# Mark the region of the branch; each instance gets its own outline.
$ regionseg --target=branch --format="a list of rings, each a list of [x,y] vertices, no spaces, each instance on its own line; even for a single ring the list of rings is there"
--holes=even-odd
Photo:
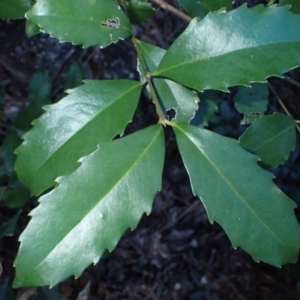
[[[145,78],[150,88],[151,93],[153,102],[154,102],[156,109],[156,113],[158,114],[159,118],[159,123],[166,127],[166,125],[168,120],[166,118],[162,108],[159,101],[156,91],[152,82],[152,79],[145,61],[143,56],[137,44],[137,42],[134,36],[133,35],[132,40],[133,44],[135,48],[137,55],[145,74]]]
[[[162,8],[169,11],[170,12],[184,20],[188,22],[189,22],[193,19],[192,18],[183,12],[179,10],[173,6],[169,4],[163,0],[152,0],[152,2],[156,4]]]
[[[292,84],[298,87],[299,89],[300,87],[300,83],[299,83],[291,78],[287,76],[283,76],[283,79]]]
[[[272,85],[268,82],[269,87],[275,96],[277,100],[281,106],[285,113],[294,119],[290,112],[288,110],[285,105],[280,98],[274,89]],[[297,125],[297,121],[295,121],[295,125],[299,133],[300,133],[300,128],[298,124]]]

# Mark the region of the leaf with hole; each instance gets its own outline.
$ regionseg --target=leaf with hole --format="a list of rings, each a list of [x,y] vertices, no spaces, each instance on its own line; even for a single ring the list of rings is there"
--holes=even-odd
[[[81,44],[86,48],[95,45],[99,45],[105,47],[114,42],[129,37],[132,33],[131,27],[128,19],[117,2],[110,0],[71,0],[38,0],[32,8],[27,14],[27,18],[52,36],[62,41],[66,41],[71,42],[76,45]]]
[[[153,84],[154,86],[162,106],[165,112],[169,111],[170,109],[174,109],[175,113],[174,122],[180,122],[189,123],[194,116],[198,106],[199,99],[196,93],[172,81],[158,78],[153,78]],[[156,69],[160,62],[166,51],[163,49],[149,44],[141,41],[138,41],[137,43],[139,50],[143,56],[143,58],[150,72]],[[144,74],[142,71],[140,72],[142,80],[144,79]],[[148,87],[148,95],[151,96],[151,92]]]

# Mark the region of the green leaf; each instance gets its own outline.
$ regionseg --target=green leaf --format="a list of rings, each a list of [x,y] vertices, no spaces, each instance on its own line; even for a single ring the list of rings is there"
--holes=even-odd
[[[74,88],[82,84],[84,77],[84,72],[82,67],[78,62],[74,62],[70,67],[66,74],[65,83],[65,89],[69,89]]]
[[[18,19],[25,18],[25,13],[31,8],[32,4],[32,0],[0,0],[0,18],[3,19]]]
[[[152,72],[157,68],[160,63],[166,52],[166,50],[148,43],[141,41],[136,39],[136,43],[139,51],[140,51],[142,55],[146,65],[149,71]],[[139,62],[138,66],[138,70],[141,76],[141,80],[144,80],[145,76],[143,68],[141,66],[141,62]]]
[[[166,112],[170,110],[170,109],[174,109],[175,113],[175,117],[172,119],[176,122],[188,123],[195,117],[195,113],[198,108],[199,99],[196,93],[174,82],[169,80],[159,79],[154,78],[153,82],[163,107]]]
[[[237,9],[227,13],[211,13],[201,21],[193,19],[188,27],[169,49],[162,60],[157,70],[153,72],[153,76],[161,76],[169,78],[179,83],[198,90],[213,89],[227,91],[227,87],[239,85],[247,85],[251,82],[264,82],[268,76],[277,76],[300,65],[300,17],[290,12],[287,6],[281,7],[276,6],[266,7],[259,5],[249,8],[244,4]],[[278,53],[285,53],[279,56]]]
[[[244,114],[244,118],[240,124],[245,124],[250,123],[256,120],[260,115],[264,114],[267,109],[268,99],[268,87],[266,83],[255,83],[250,87],[239,86],[238,91],[234,99],[236,108],[240,113]]]
[[[198,110],[196,111],[195,116],[191,121],[190,124],[197,126],[203,127],[208,125],[208,123],[212,118],[218,110],[218,106],[217,104],[219,99],[219,95],[218,95],[220,92],[212,90],[205,90],[200,96],[201,99]]]
[[[75,170],[78,166],[77,160],[81,157],[89,154],[96,149],[98,144],[112,139],[118,134],[122,134],[127,123],[131,121],[138,102],[142,86],[139,82],[128,80],[87,80],[83,86],[68,91],[69,95],[56,104],[45,107],[46,113],[40,118],[34,121],[34,128],[24,136],[25,139],[22,145],[16,151],[18,155],[15,167],[19,178],[32,193],[37,195],[47,188],[53,185],[55,179],[59,176],[67,174]]]
[[[192,91],[172,81],[163,79],[155,78],[153,82],[155,88],[162,106],[165,112],[169,111],[170,109],[174,109],[176,114],[174,120],[177,122],[183,122],[188,123],[195,116],[195,112],[198,108],[199,99],[197,95]],[[142,55],[149,71],[154,71],[159,64],[166,51],[163,49],[141,41],[137,41],[138,48]],[[144,76],[143,70],[139,70],[143,81],[145,74]],[[148,91],[149,98],[152,94]]]
[[[142,22],[146,21],[149,19],[154,15],[155,11],[151,4],[148,0],[128,0],[130,1],[126,1],[126,7],[129,18],[131,22],[136,24]]]
[[[255,261],[263,261],[276,266],[280,266],[286,263],[295,263],[298,257],[300,242],[300,228],[294,213],[295,203],[288,198],[272,181],[273,175],[257,165],[257,157],[247,152],[241,148],[236,140],[221,136],[210,131],[189,125],[183,125],[175,124],[174,128],[180,152],[191,181],[193,192],[200,197],[207,211],[210,222],[218,222],[224,229],[235,248],[239,246],[251,254]]]
[[[224,8],[228,11],[231,9],[232,5],[232,0],[183,0],[179,0],[179,4],[185,9],[190,16],[202,18],[206,16],[205,15],[211,11],[216,11]]]
[[[129,136],[100,145],[100,148],[90,155],[81,159],[82,164],[74,173],[58,178],[59,186],[51,192],[40,198],[40,205],[31,212],[32,219],[20,238],[21,244],[20,250],[15,263],[16,269],[15,287],[26,286],[39,286],[48,285],[53,286],[73,274],[78,277],[87,266],[92,263],[96,264],[106,249],[113,250],[124,232],[129,228],[134,229],[137,225],[143,213],[149,214],[151,210],[154,196],[161,187],[164,155],[164,140],[163,131],[160,125],[154,125]]]
[[[40,27],[35,23],[27,19],[26,21],[25,32],[27,36],[27,37],[31,37],[39,33],[40,31]]]
[[[43,113],[42,106],[46,105],[51,103],[50,99],[52,86],[51,81],[49,75],[43,71],[39,71],[34,73],[30,81],[29,85],[29,89],[28,104],[18,115],[15,121],[15,127],[25,132],[31,129],[32,125],[32,121],[37,118]]]
[[[52,86],[51,80],[47,72],[43,71],[38,71],[33,74],[33,75],[30,81],[29,86],[29,94],[28,99],[29,103],[37,104],[38,103],[49,104],[49,100],[51,96],[51,92]]]
[[[21,213],[21,209],[19,212],[6,223],[2,224],[0,227],[0,240],[3,236],[8,235],[13,235],[17,224],[18,219]]]
[[[199,1],[191,0],[178,0],[179,4],[184,8],[189,15],[193,17],[204,18],[208,12],[204,7],[200,5]]]
[[[281,6],[288,5],[292,5],[291,11],[294,13],[299,15],[300,13],[300,1],[298,0],[280,0],[278,5]]]
[[[291,151],[295,149],[296,143],[296,138],[295,121],[289,116],[277,113],[272,114],[274,115],[266,116],[262,116],[249,127],[240,138],[240,144],[243,148],[252,153],[257,155],[261,159],[261,163],[267,168],[276,167],[286,161],[289,156]]]
[[[232,0],[198,0],[197,2],[201,5],[208,11],[214,11],[218,10],[222,8],[226,8],[227,12],[228,11],[232,8]]]
[[[118,3],[112,0],[75,0],[71,1],[67,0],[37,0],[37,2],[27,14],[28,19],[32,21],[52,36],[63,41],[69,41],[76,45],[81,44],[85,47],[96,45],[100,45],[101,47],[105,47],[109,44],[128,37],[133,33],[128,19],[125,15]]]
[[[1,148],[1,157],[2,155],[4,169],[7,175],[10,176],[14,173],[14,165],[16,158],[16,154],[15,156],[14,151],[21,143],[21,139],[17,132],[14,130],[10,130],[7,134],[2,143]]]
[[[5,189],[0,196],[0,201],[2,201],[5,205],[6,206],[10,208],[19,208],[23,206],[27,203],[30,198],[30,194],[28,190],[19,182],[16,179],[15,181],[10,183],[10,186],[5,188]]]

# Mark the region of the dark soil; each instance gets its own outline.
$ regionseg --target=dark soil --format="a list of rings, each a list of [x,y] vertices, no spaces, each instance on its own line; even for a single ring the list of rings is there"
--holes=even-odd
[[[167,148],[162,189],[155,197],[152,213],[148,216],[144,215],[136,230],[126,232],[114,251],[106,254],[96,266],[90,266],[79,279],[69,279],[62,283],[55,289],[62,299],[89,299],[176,300],[219,299],[252,300],[293,300],[300,299],[300,264],[285,266],[279,269],[263,263],[257,263],[241,249],[233,249],[229,240],[220,226],[209,223],[203,206],[197,197],[193,196],[188,179],[171,130],[166,129],[166,142]],[[129,41],[121,41],[105,49],[94,47],[85,50],[67,43],[62,44],[42,33],[29,39],[24,36],[24,21],[0,21],[0,81],[5,93],[6,102],[5,107],[6,117],[1,127],[0,135],[2,140],[6,133],[6,128],[10,121],[11,112],[25,106],[28,90],[28,83],[34,71],[42,69],[48,71],[53,83],[53,101],[63,94],[62,82],[66,71],[72,62],[79,61],[83,66],[86,78],[138,78],[135,53]],[[166,48],[186,26],[184,22],[175,18],[164,12],[159,12],[152,20],[135,28],[136,37]],[[16,235],[2,239],[0,255],[3,269],[0,279],[0,283],[11,282],[14,276],[13,262],[16,256],[19,245],[17,239],[29,220],[27,213],[38,203],[34,200],[31,205],[25,208],[20,219]],[[129,132],[156,122],[155,110],[151,102],[144,96],[135,115],[135,124],[128,128]],[[276,81],[276,86],[280,95],[296,118],[300,119],[299,98],[299,90],[291,85]],[[288,163],[281,168],[288,168],[288,171],[278,171],[277,182],[288,194],[287,184],[291,185],[299,200],[299,177],[292,177],[293,165]],[[18,299],[37,299],[35,295],[39,293],[39,299],[48,299],[35,289],[15,290]],[[0,222],[6,222],[16,212],[1,205]],[[296,69],[289,75],[300,82],[300,72]],[[271,99],[271,107],[280,111],[280,107]],[[224,95],[224,100],[229,101],[231,96]],[[83,290],[87,292],[87,297],[83,298]],[[1,293],[0,299],[6,299]],[[234,121],[230,126],[235,127]]]

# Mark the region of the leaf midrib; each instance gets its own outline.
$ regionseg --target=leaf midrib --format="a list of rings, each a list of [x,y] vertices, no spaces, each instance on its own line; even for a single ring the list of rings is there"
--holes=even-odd
[[[208,56],[204,58],[198,59],[188,60],[183,62],[179,64],[173,65],[167,68],[156,71],[155,71],[151,74],[154,76],[158,76],[162,73],[169,71],[175,68],[178,68],[184,65],[193,64],[200,62],[207,62],[207,60],[208,58],[210,62],[211,59],[219,58],[226,55],[231,54],[233,54],[233,56],[236,56],[235,52],[245,51],[262,47],[262,48],[266,46],[282,44],[287,44],[291,43],[291,44],[295,43],[299,43],[300,45],[300,38],[299,41],[294,41],[278,43],[270,43],[257,46],[253,47],[248,47],[231,51],[214,56]]]
[[[274,233],[267,224],[265,224],[253,210],[243,199],[238,191],[237,192],[234,188],[222,173],[220,172],[219,171],[217,167],[208,157],[205,153],[200,150],[189,136],[184,130],[177,126],[176,127],[180,129],[182,133],[183,133],[187,136],[191,143],[206,159],[220,175],[223,178],[230,188],[232,190],[238,195],[239,199],[241,199],[244,204],[249,210],[256,218],[275,238],[283,247],[285,249],[288,251],[290,249],[286,248],[285,243],[280,240]]]
[[[95,119],[106,110],[110,108],[109,107],[116,103],[119,99],[123,97],[128,93],[129,93],[140,85],[139,81],[138,83],[131,88],[127,90],[126,91],[126,92],[120,95],[112,101],[107,105],[103,107],[100,111],[77,131],[66,139],[60,146],[45,159],[44,160],[42,164],[37,168],[32,176],[28,181],[28,185],[32,186],[31,185],[32,180],[36,177],[35,176],[46,163],[49,159],[61,149],[67,141],[68,141],[72,138],[87,126]]]
[[[276,139],[278,137],[283,134],[287,131],[291,129],[295,125],[291,125],[289,126],[285,129],[274,135],[270,138],[266,140],[255,148],[251,149],[252,152],[257,152],[267,144],[272,142],[272,140]]]
[[[151,148],[152,144],[156,141],[161,132],[161,126],[159,129],[148,145],[143,150],[136,160],[134,160],[130,167],[119,177],[120,179],[115,182],[101,198],[99,201],[95,202],[95,205],[86,213],[84,215],[79,222],[68,231],[60,241],[55,244],[54,248],[53,248],[48,252],[43,260],[35,267],[36,269],[44,262],[54,249],[60,245],[63,241],[70,233],[76,227],[81,223],[83,219],[87,217],[94,208],[111,192],[130,171],[132,171],[133,166],[139,162],[147,151]],[[59,187],[60,186],[56,187],[59,188]]]

